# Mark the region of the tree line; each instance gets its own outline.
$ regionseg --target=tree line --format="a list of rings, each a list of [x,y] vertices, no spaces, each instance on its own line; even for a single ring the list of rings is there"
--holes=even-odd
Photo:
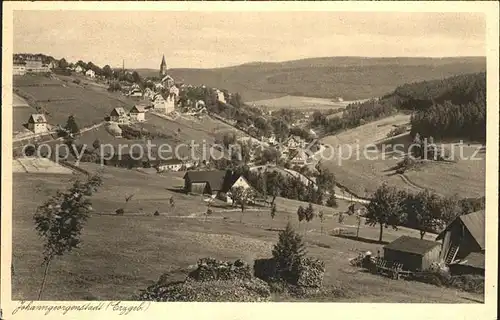
[[[419,230],[422,240],[426,232],[438,232],[445,226],[454,220],[458,216],[481,210],[485,208],[485,198],[465,198],[461,199],[457,196],[445,197],[438,195],[427,190],[422,191],[418,193],[410,193],[404,190],[399,190],[393,187],[383,183],[375,192],[372,196],[370,202],[367,206],[366,217],[366,224],[373,226],[378,225],[380,229],[379,240],[381,243],[384,229],[390,227],[397,229],[399,225]]]

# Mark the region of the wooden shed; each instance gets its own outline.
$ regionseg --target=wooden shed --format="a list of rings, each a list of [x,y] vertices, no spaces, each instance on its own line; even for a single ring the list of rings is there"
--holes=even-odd
[[[384,247],[384,259],[392,263],[401,263],[404,270],[415,271],[428,269],[434,262],[438,262],[441,248],[441,244],[437,242],[415,238],[407,236],[401,236],[401,237],[392,242]]]
[[[441,260],[445,261],[447,265],[466,258],[471,252],[485,252],[485,213],[484,209],[479,211],[459,216],[453,221],[437,236],[436,240],[442,240]]]

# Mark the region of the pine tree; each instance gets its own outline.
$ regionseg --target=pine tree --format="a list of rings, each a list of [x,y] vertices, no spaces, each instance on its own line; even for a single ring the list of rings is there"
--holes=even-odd
[[[79,127],[76,122],[75,117],[72,115],[70,115],[67,120],[67,122],[65,128],[66,129],[68,133],[73,134],[73,135],[79,133]]]
[[[272,250],[272,254],[276,264],[276,269],[278,277],[283,280],[295,284],[298,278],[299,266],[301,261],[306,254],[305,245],[301,237],[293,229],[290,223],[288,223],[285,229],[279,233],[279,240]]]

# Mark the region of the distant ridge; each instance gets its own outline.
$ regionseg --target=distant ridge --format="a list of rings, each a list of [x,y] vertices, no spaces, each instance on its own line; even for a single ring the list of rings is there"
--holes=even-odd
[[[394,88],[407,83],[428,80],[441,79],[455,75],[486,71],[486,57],[389,57],[385,58],[371,57],[350,57],[327,57],[309,58],[280,62],[266,62],[256,61],[234,66],[207,69],[175,68],[170,69],[169,73],[177,80],[196,85],[204,85],[226,89],[232,92],[239,92],[245,101],[263,100],[288,95],[330,98],[341,97],[345,100],[353,100],[380,97],[391,92]],[[143,76],[156,76],[159,70],[147,69],[136,70]]]

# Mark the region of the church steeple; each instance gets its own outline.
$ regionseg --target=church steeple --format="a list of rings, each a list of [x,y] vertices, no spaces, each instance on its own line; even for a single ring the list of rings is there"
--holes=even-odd
[[[165,58],[164,54],[163,56],[160,67],[160,75],[161,77],[166,75],[167,73],[167,67],[165,59]]]

